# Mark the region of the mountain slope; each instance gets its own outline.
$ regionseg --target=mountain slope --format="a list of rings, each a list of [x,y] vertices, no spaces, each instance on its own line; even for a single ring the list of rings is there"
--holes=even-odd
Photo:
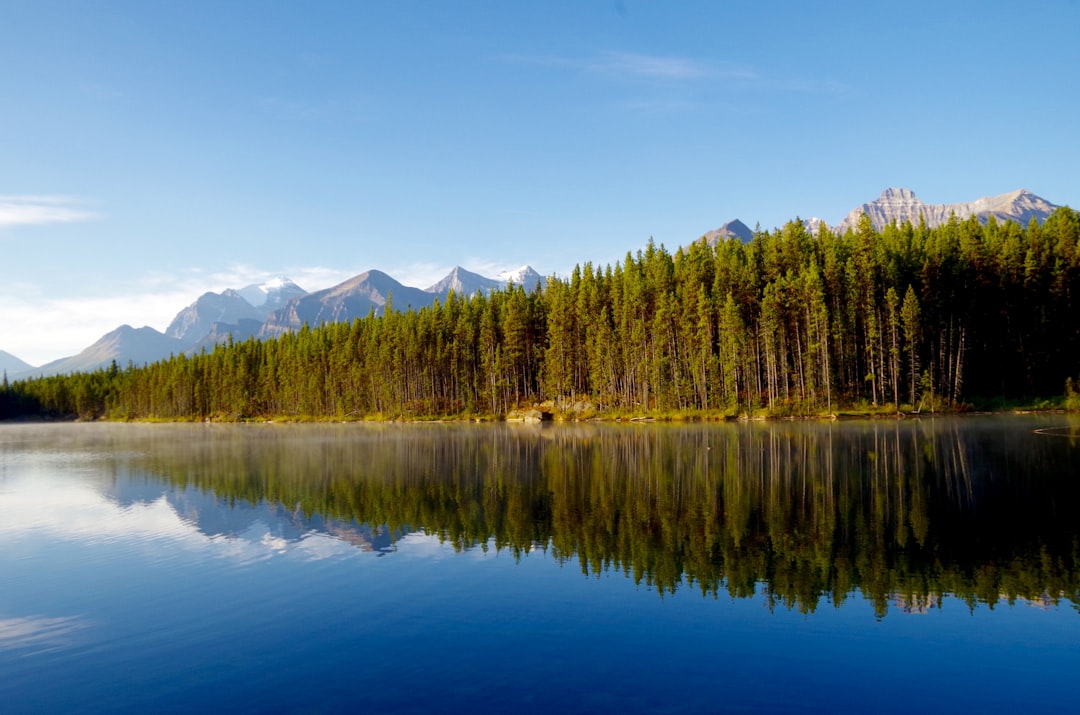
[[[0,372],[6,372],[9,376],[35,369],[32,365],[5,351],[0,350]]]
[[[20,374],[21,377],[33,377],[75,372],[87,372],[106,367],[115,360],[122,369],[130,362],[137,365],[155,362],[184,351],[184,344],[180,340],[165,335],[149,327],[135,329],[128,325],[123,325],[104,336],[77,355],[53,361],[42,366]]]

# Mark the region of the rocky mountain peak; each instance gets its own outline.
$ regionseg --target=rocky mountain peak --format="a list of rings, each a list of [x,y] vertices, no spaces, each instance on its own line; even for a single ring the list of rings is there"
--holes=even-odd
[[[1025,224],[1032,219],[1043,221],[1059,207],[1023,189],[995,196],[985,197],[969,202],[949,204],[926,204],[919,200],[912,190],[904,188],[887,188],[877,200],[864,204],[851,212],[834,229],[839,232],[856,228],[861,217],[867,214],[876,230],[881,231],[887,224],[910,222],[917,225],[921,220],[931,227],[947,223],[954,214],[959,220],[965,220],[973,216],[984,222],[991,216],[1002,222],[1010,220]]]
[[[753,240],[753,231],[737,218],[726,223],[714,230],[708,232],[703,235],[703,239],[711,246],[715,246],[720,241],[735,238],[745,243]]]

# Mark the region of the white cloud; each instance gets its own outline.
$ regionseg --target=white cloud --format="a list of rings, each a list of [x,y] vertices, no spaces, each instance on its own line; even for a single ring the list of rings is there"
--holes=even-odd
[[[37,195],[0,195],[0,228],[22,225],[35,225],[82,222],[100,219],[102,215],[97,212],[81,207],[82,201],[74,197]]]

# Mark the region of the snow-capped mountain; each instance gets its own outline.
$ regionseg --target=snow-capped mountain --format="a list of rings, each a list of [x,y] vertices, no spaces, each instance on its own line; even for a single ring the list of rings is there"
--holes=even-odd
[[[488,292],[505,287],[507,281],[501,278],[491,279],[465,269],[457,265],[448,275],[438,282],[424,290],[428,292],[445,296],[451,291],[460,296],[471,296],[478,292]]]
[[[495,280],[501,283],[500,287],[511,284],[516,286],[520,285],[527,291],[533,291],[538,285],[541,290],[546,287],[546,278],[540,274],[527,264],[516,269],[500,273]]]
[[[264,315],[283,306],[293,298],[305,295],[307,292],[286,277],[278,277],[262,283],[249,285],[235,291],[254,307],[263,309]]]
[[[930,228],[947,223],[953,214],[962,221],[973,216],[984,222],[992,215],[999,221],[1013,221],[1025,225],[1032,219],[1042,222],[1059,207],[1023,189],[996,196],[981,198],[971,202],[951,204],[925,204],[917,198],[913,191],[903,188],[887,188],[876,200],[863,204],[849,213],[833,230],[842,233],[849,228],[855,229],[863,213],[869,216],[875,229],[880,231],[891,222],[918,224],[922,218]]]

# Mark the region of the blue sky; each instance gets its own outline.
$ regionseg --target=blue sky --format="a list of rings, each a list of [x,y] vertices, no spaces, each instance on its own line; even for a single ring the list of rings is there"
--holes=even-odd
[[[457,265],[488,274],[527,263],[543,273],[566,274],[576,263],[612,264],[653,238],[673,250],[734,217],[769,230],[799,216],[835,222],[888,186],[906,186],[928,203],[954,203],[1025,188],[1057,204],[1080,205],[1080,3],[1063,0],[1027,4],[996,2],[505,2],[238,2],[83,2],[0,0],[0,334],[0,348],[36,365],[77,352],[122,323],[164,329],[176,312],[202,294],[285,274],[311,291],[374,267],[408,284],[425,288]]]

